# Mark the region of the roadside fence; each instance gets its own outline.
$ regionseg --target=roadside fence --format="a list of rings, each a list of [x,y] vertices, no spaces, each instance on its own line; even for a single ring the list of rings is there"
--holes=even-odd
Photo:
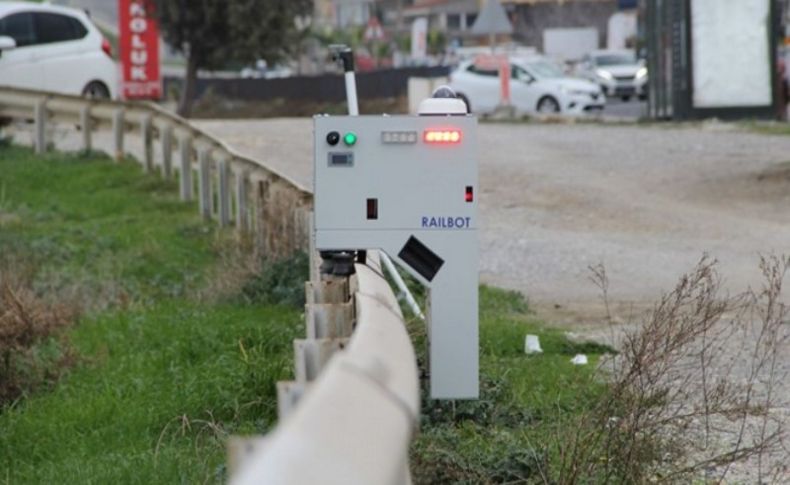
[[[312,192],[266,166],[265,162],[248,158],[180,117],[152,103],[95,100],[53,93],[0,86],[0,126],[18,141],[32,131],[32,144],[39,155],[54,147],[54,128],[72,131],[79,140],[74,149],[92,151],[96,137],[110,135],[111,156],[122,162],[132,137],[140,144],[138,161],[146,173],[160,172],[164,178],[178,177],[181,200],[197,199],[200,216],[224,226],[234,226],[239,233],[254,237],[256,250],[269,258],[282,258],[296,251],[310,252],[310,279],[306,284],[306,338],[294,341],[295,380],[276,385],[280,424],[266,436],[255,438],[232,438],[229,444],[231,484],[395,484],[410,483],[408,449],[419,419],[419,391],[416,358],[398,302],[382,273],[377,252],[368,252],[367,265],[355,264],[356,273],[348,278],[321,274],[312,234]]]

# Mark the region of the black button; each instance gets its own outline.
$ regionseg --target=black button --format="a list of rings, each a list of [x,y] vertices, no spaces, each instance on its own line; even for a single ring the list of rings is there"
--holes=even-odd
[[[340,134],[335,131],[331,131],[333,132],[328,133],[326,137],[326,140],[329,145],[333,146],[337,144],[339,142],[340,138]]]

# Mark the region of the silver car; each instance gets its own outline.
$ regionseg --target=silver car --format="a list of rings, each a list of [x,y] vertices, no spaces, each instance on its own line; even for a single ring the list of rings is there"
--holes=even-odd
[[[642,62],[638,61],[634,52],[627,50],[598,50],[585,55],[577,68],[577,74],[600,85],[605,94],[610,97],[621,97],[625,102],[633,96],[637,96],[641,99],[647,98],[647,69]]]

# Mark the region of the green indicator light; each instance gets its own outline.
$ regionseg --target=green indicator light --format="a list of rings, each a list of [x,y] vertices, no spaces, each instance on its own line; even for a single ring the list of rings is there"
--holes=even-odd
[[[343,139],[345,144],[348,146],[354,146],[357,141],[357,136],[354,132],[350,132],[345,134]]]

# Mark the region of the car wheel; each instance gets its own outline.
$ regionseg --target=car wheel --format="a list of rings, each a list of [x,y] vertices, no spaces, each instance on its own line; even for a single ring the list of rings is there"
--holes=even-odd
[[[102,82],[96,81],[92,81],[83,89],[82,96],[87,98],[96,99],[109,99],[110,97],[109,89]]]
[[[468,99],[465,95],[461,94],[457,94],[457,98],[461,100],[465,103],[466,107],[466,111],[468,115],[472,112],[471,107],[471,105]]]
[[[540,99],[537,105],[537,112],[542,113],[560,113],[560,106],[558,101],[554,98],[550,96],[545,96]]]

